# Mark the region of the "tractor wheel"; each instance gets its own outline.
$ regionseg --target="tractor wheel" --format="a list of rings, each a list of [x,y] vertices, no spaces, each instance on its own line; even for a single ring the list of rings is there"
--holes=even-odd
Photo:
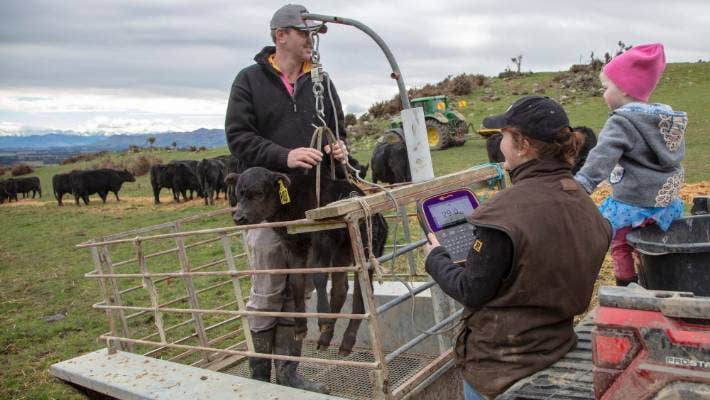
[[[466,140],[466,136],[469,132],[468,125],[465,121],[458,121],[455,125],[455,136],[453,141],[455,146],[463,146]]]
[[[452,140],[449,134],[448,126],[434,119],[430,118],[425,121],[426,125],[427,134],[430,150],[442,150],[448,148],[451,144]]]

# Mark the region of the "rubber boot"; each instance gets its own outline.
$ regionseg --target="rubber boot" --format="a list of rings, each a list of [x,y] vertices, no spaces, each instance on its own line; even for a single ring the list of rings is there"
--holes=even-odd
[[[249,359],[249,364],[252,379],[254,379],[266,382],[270,382],[272,366],[272,359],[251,357]],[[276,328],[271,329],[266,331],[258,332],[251,331],[252,338],[254,345],[254,351],[260,353],[272,354],[273,350],[274,338]]]
[[[616,285],[625,287],[629,285],[631,283],[638,283],[638,277],[636,276],[628,280],[624,280],[617,278],[616,279]]]
[[[321,383],[305,379],[298,373],[297,368],[299,363],[296,361],[291,361],[275,360],[276,370],[276,379],[277,383],[282,385],[296,388],[326,394],[330,393],[327,386]],[[294,326],[277,325],[276,330],[274,349],[274,354],[294,356],[300,356],[302,348],[302,340],[296,340]]]

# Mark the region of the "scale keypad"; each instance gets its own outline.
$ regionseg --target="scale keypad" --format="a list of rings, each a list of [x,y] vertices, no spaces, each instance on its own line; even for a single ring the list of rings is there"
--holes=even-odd
[[[472,244],[475,238],[474,233],[475,227],[468,223],[463,223],[458,225],[438,231],[435,234],[440,244],[445,247],[453,262],[462,262],[466,260]]]

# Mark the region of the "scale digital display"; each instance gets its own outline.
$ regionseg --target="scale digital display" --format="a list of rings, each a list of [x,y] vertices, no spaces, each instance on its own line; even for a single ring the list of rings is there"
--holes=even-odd
[[[474,210],[473,205],[467,196],[460,197],[454,197],[449,200],[433,204],[428,208],[437,231],[438,230],[451,226],[452,226],[464,221],[466,216],[472,214]]]
[[[446,249],[453,262],[460,264],[465,262],[474,239],[474,226],[466,222],[466,217],[472,214],[479,204],[473,192],[465,187],[426,198],[419,203],[417,209],[420,223],[425,231],[435,235],[440,245]]]
[[[432,232],[437,232],[446,228],[460,224],[465,222],[465,217],[472,214],[474,210],[479,204],[473,193],[467,189],[460,189],[430,197],[421,202],[419,206],[420,219],[426,230]]]

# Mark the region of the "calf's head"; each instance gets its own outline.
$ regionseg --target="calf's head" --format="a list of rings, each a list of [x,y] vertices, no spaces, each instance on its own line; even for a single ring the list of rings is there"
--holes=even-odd
[[[279,191],[282,185],[287,188],[290,184],[290,179],[285,175],[259,167],[248,168],[243,174],[229,173],[225,179],[230,206],[235,207],[233,218],[235,224],[240,225],[260,223],[273,217],[281,206]]]

